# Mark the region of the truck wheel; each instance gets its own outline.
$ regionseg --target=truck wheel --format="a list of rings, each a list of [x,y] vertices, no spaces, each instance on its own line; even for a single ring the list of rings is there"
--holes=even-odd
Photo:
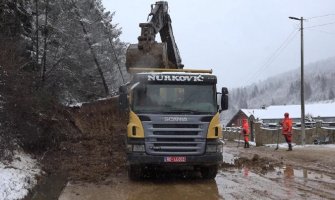
[[[212,166],[201,167],[200,170],[201,174],[203,179],[214,179],[216,176],[218,170],[218,166],[216,165]]]
[[[140,180],[142,177],[142,167],[138,165],[130,165],[128,168],[128,175],[129,179],[134,180]]]

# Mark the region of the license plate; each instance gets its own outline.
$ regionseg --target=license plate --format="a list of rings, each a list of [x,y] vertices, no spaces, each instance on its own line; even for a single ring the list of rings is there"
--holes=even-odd
[[[179,162],[186,162],[186,157],[184,156],[167,156],[169,157],[164,157],[164,162],[176,162],[174,163]]]

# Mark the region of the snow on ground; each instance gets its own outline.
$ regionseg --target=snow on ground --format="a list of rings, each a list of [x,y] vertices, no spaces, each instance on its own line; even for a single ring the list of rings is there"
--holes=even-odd
[[[278,149],[279,148],[287,149],[288,148],[288,144],[286,143],[279,143],[278,145]],[[263,146],[270,147],[276,148],[277,146],[277,144],[266,144]],[[292,143],[292,147],[296,147],[298,146],[294,143]]]
[[[330,148],[335,148],[335,144],[322,144],[318,145],[312,144],[300,145],[296,145],[296,143],[292,143],[292,146],[295,148],[311,148],[315,149]],[[286,149],[288,148],[288,144],[286,143],[279,143],[278,146],[278,148],[282,149]],[[277,147],[277,144],[266,144],[263,146],[275,148]],[[244,144],[244,140],[233,140],[237,143],[240,143],[240,146],[243,146]],[[256,146],[256,142],[249,141],[250,146]]]
[[[42,172],[36,160],[32,159],[29,155],[19,151],[16,151],[11,163],[0,162],[0,200],[7,200],[22,199],[28,194],[29,190],[33,188],[37,183],[37,176],[41,174]]]
[[[256,146],[256,142],[249,141],[249,145],[252,146]],[[236,142],[241,143],[240,146],[241,144],[244,145],[244,140],[233,140]]]
[[[81,107],[83,103],[76,102],[76,103],[66,105],[69,107]]]
[[[297,145],[294,143],[292,143],[292,146],[295,148],[312,148],[316,149],[327,148],[335,148],[335,144],[325,144],[317,145],[311,144],[301,145]],[[288,147],[287,143],[280,143],[279,145],[278,143],[279,148],[282,148],[287,149]],[[278,144],[266,144],[263,146],[272,147],[276,147],[277,145]]]
[[[75,102],[71,103],[65,103],[63,104],[69,107],[82,107],[83,104],[88,104],[92,102]],[[96,100],[95,101],[95,102],[100,101],[111,99],[113,97],[108,96],[110,97],[100,98]],[[116,96],[112,94],[116,94],[117,91],[113,91],[111,92],[112,96]]]

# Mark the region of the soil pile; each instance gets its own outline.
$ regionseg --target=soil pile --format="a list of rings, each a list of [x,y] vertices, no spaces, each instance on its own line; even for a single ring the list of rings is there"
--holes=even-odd
[[[79,107],[67,108],[69,115],[69,119],[73,123],[75,128],[71,130],[67,133],[66,138],[62,141],[57,149],[49,152],[45,155],[43,161],[46,171],[51,173],[59,170],[67,174],[70,180],[100,181],[112,174],[117,174],[124,170],[126,163],[125,141],[127,120],[128,118],[126,114],[119,111],[118,106],[117,98],[108,98],[110,99],[101,100],[91,103],[86,103]]]
[[[257,154],[254,154],[252,158],[242,157],[235,160],[234,165],[234,166],[239,168],[246,167],[253,170],[254,171],[260,173],[267,173],[268,171],[272,171],[274,170],[276,166],[278,166],[282,165],[282,163],[277,161],[276,160],[265,157],[261,157]]]

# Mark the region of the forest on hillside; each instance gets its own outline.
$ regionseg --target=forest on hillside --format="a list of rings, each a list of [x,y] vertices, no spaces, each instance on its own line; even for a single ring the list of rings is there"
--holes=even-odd
[[[289,105],[300,104],[301,95],[300,90],[301,86],[300,75],[300,68],[295,69],[269,78],[263,81],[258,82],[245,87],[235,88],[230,91],[229,98],[229,102],[237,102],[235,103],[230,103],[229,110],[224,112],[222,115],[222,121],[225,125],[239,109],[250,109],[255,108],[255,109],[272,105]],[[305,67],[304,85],[305,101],[306,104],[310,103],[326,101],[335,101],[335,57],[308,64]]]
[[[4,158],[11,153],[6,150],[15,148],[16,144],[31,150],[43,145],[42,140],[56,142],[56,133],[61,133],[64,127],[61,116],[57,116],[60,106],[77,102],[88,101],[113,95],[118,89],[120,85],[128,81],[129,77],[124,68],[125,59],[126,43],[120,41],[121,28],[113,20],[114,13],[105,10],[100,0],[1,0],[0,5],[0,125],[0,158]],[[36,138],[35,142],[30,138]]]

